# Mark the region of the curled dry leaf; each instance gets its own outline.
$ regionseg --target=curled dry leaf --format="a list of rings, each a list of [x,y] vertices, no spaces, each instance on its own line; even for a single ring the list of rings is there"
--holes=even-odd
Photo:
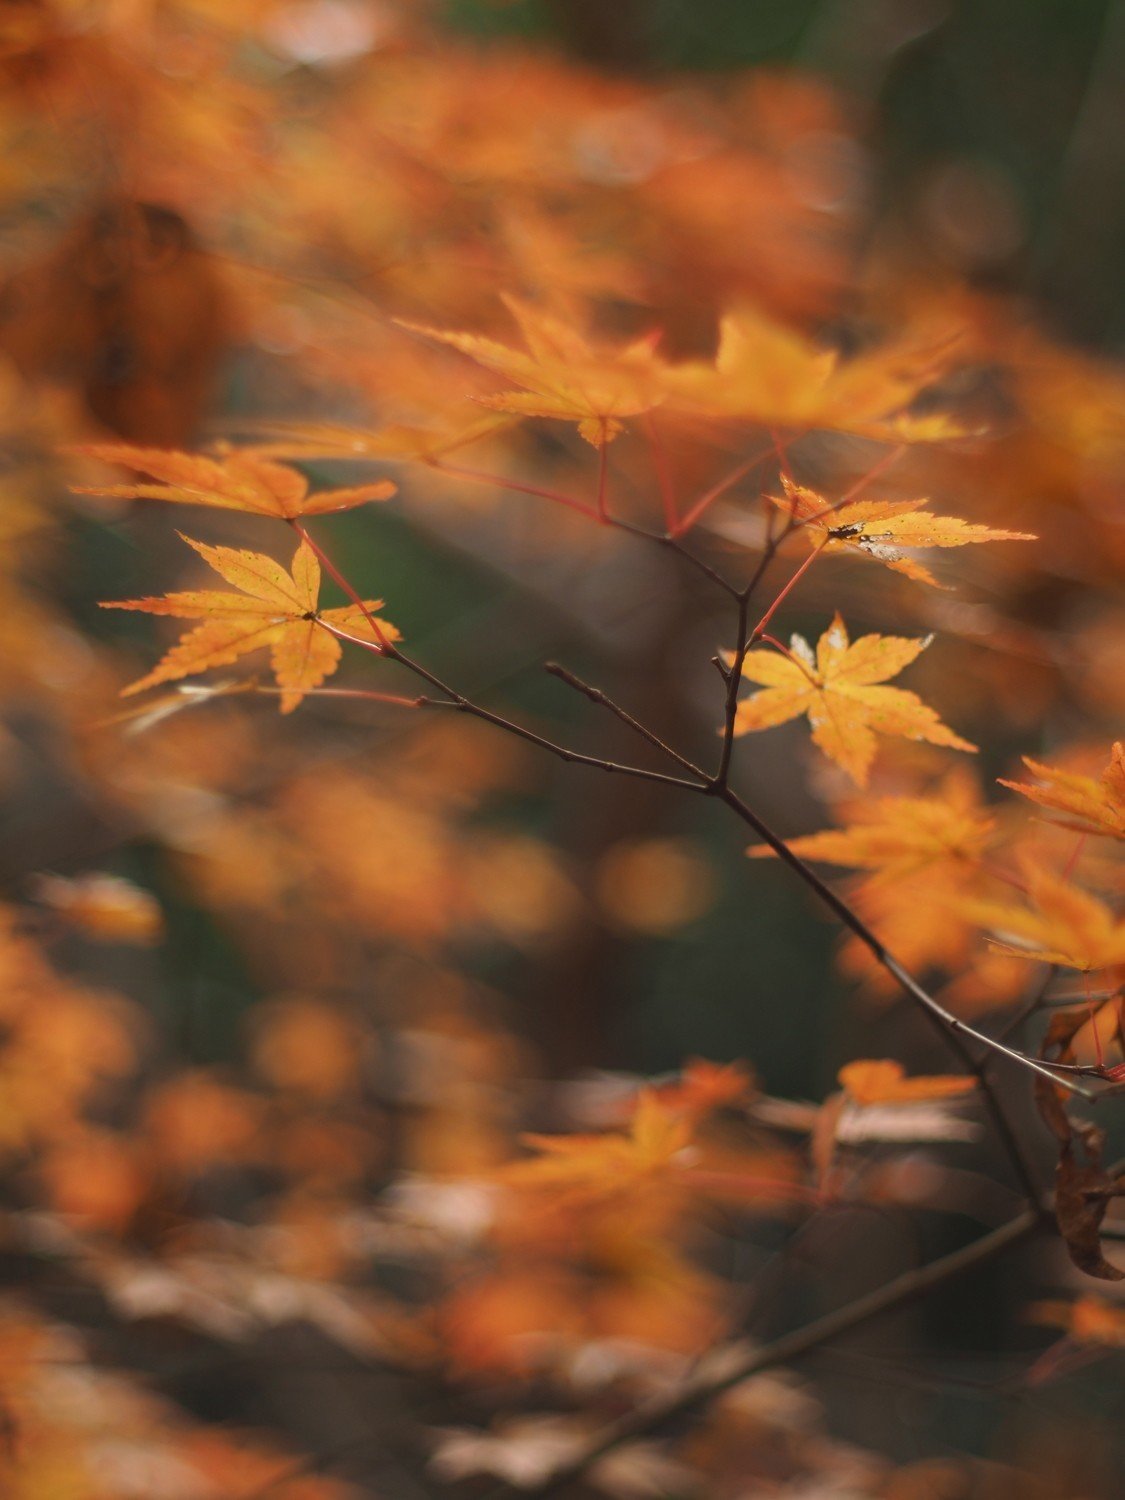
[[[763,688],[739,704],[735,724],[736,735],[770,728],[807,713],[814,742],[861,786],[865,785],[876,748],[876,733],[901,736],[971,752],[977,749],[942,723],[937,713],[912,692],[882,685],[916,659],[932,638],[912,639],[871,634],[851,642],[839,613],[817,643],[816,654],[802,636],[792,636],[788,655],[765,649],[747,652],[742,675]]]
[[[1125,1176],[1112,1177],[1104,1171],[1101,1160],[1106,1134],[1086,1121],[1075,1125],[1070,1140],[1061,1146],[1055,1181],[1055,1210],[1057,1222],[1072,1262],[1087,1274],[1104,1280],[1125,1280],[1125,1271],[1108,1262],[1102,1250],[1100,1230],[1111,1200],[1125,1195]],[[1075,1138],[1081,1142],[1087,1160],[1080,1162],[1075,1150]]]
[[[231,342],[230,307],[219,258],[209,253],[193,226],[175,208],[110,192],[97,198],[45,257],[32,261],[4,282],[0,320],[0,347],[26,379],[60,384],[77,394],[91,417],[126,441],[171,445],[189,440],[213,396],[220,359]],[[58,26],[62,49],[89,45],[98,22],[91,15],[77,28],[63,6],[36,2],[5,8],[1,49],[6,97],[12,103],[12,31],[29,23]],[[87,118],[93,105],[88,88],[74,92],[79,117]],[[113,60],[101,57],[96,68],[101,79],[124,57],[116,49]],[[51,86],[49,113],[64,105],[61,91]],[[42,85],[42,56],[28,70]]]
[[[1055,1180],[1055,1217],[1072,1262],[1088,1275],[1105,1280],[1125,1280],[1125,1272],[1109,1262],[1102,1251],[1100,1230],[1112,1198],[1125,1195],[1125,1176],[1110,1176],[1102,1166],[1105,1132],[1089,1122],[1073,1120],[1066,1110],[1066,1094],[1049,1080],[1036,1076],[1035,1098],[1041,1116],[1060,1144]],[[1039,1054],[1048,1061],[1069,1062],[1073,1057],[1073,1042],[1086,1017],[1082,1010],[1058,1012],[1052,1018]],[[1084,1160],[1080,1160],[1075,1146],[1080,1146]]]

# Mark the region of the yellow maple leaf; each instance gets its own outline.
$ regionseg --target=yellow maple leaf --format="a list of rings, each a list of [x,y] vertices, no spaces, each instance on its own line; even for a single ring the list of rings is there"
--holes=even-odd
[[[957,518],[937,515],[923,509],[926,500],[876,500],[854,501],[834,507],[824,496],[809,488],[795,484],[783,474],[784,496],[768,498],[800,523],[812,547],[830,551],[855,550],[910,578],[944,588],[925,566],[902,549],[957,547],[974,543],[1003,540],[1035,540],[1032,534],[996,529]]]
[[[1112,748],[1110,761],[1098,779],[1043,764],[1024,756],[1024,764],[1044,784],[1037,786],[1000,779],[1000,783],[1039,804],[1069,816],[1054,820],[1078,831],[1125,840],[1125,745],[1117,741]]]
[[[580,436],[599,448],[623,431],[622,418],[641,414],[655,407],[664,397],[663,375],[666,367],[655,353],[653,336],[642,338],[617,349],[595,348],[575,328],[552,314],[507,296],[505,302],[519,326],[527,347],[526,352],[481,335],[402,323],[403,327],[449,345],[523,389],[476,398],[493,409],[523,417],[540,417],[577,422]]]
[[[363,486],[321,491],[309,495],[307,478],[293,467],[247,452],[226,451],[216,458],[170,450],[136,447],[125,444],[91,444],[70,448],[71,452],[109,464],[117,464],[152,477],[138,484],[108,484],[73,486],[74,492],[125,498],[146,498],[275,516],[292,521],[300,516],[346,510],[370,501],[386,499],[396,493],[396,485],[387,479]]]
[[[902,1065],[896,1061],[887,1059],[869,1060],[856,1060],[842,1068],[837,1075],[839,1084],[853,1102],[862,1106],[881,1104],[916,1103],[966,1094],[976,1089],[979,1080],[969,1075],[921,1075],[908,1078]]]
[[[290,571],[266,555],[220,546],[212,546],[182,537],[198,554],[240,593],[209,590],[175,592],[161,597],[107,602],[101,606],[204,621],[183,635],[150,673],[123,689],[123,695],[233,662],[248,653],[268,646],[275,678],[281,690],[280,711],[290,713],[307,693],[336,670],[342,652],[341,643],[324,625],[378,644],[399,639],[399,631],[381,619],[376,632],[367,616],[382,607],[382,600],[365,601],[364,610],[355,605],[319,611],[320,566],[312,549],[303,540],[294,555]]]
[[[727,313],[721,320],[718,351],[714,362],[689,361],[672,368],[667,381],[672,404],[701,415],[751,420],[766,426],[849,431],[892,441],[936,440],[956,435],[958,429],[944,416],[911,417],[902,413],[912,400],[947,367],[952,347],[950,336],[912,337],[846,360],[746,304]]]
[[[977,749],[943,724],[936,712],[911,692],[880,685],[910,664],[929,643],[930,638],[912,639],[871,634],[851,642],[839,613],[818,641],[816,652],[799,635],[793,635],[788,655],[765,649],[747,652],[742,675],[763,689],[739,703],[734,732],[741,734],[769,728],[807,714],[814,742],[861,786],[865,785],[876,748],[876,733],[896,735],[968,751]]]
[[[805,859],[877,872],[873,880],[896,880],[924,869],[963,873],[975,866],[994,835],[995,820],[982,812],[974,780],[954,771],[944,780],[940,795],[921,797],[904,796],[854,800],[845,805],[850,825],[788,840],[790,850]],[[756,845],[746,851],[751,858],[773,857],[774,852],[768,845]]]
[[[1118,919],[1105,903],[1068,880],[1027,860],[1023,861],[1029,904],[969,898],[956,901],[957,911],[997,935],[993,940],[1003,950],[1024,958],[1089,972],[1125,963],[1125,921]]]

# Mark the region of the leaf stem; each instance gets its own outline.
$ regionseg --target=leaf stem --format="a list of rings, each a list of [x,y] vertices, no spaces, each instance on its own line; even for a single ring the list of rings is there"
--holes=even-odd
[[[666,534],[674,537],[679,520],[676,503],[673,475],[666,447],[654,416],[651,412],[644,415],[643,424],[649,445],[661,499],[663,520]]]
[[[775,598],[750,634],[748,645],[752,645],[763,637],[764,632],[781,605],[804,575],[818,558],[824,549],[826,542],[821,542],[810,553],[792,575]]]
[[[755,467],[773,454],[775,450],[773,442],[748,459],[741,462],[731,471],[702,494],[686,511],[672,531],[673,538],[679,538],[694,526],[710,506],[715,501]]]
[[[445,463],[438,459],[433,458],[425,460],[428,467],[438,472],[477,483],[490,484],[505,490],[544,498],[595,520],[604,520],[598,509],[576,498],[555,490],[526,483],[475,469]]]

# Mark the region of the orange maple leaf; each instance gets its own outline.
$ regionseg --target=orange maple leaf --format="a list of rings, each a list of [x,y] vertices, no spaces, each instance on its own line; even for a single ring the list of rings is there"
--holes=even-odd
[[[1030,905],[970,898],[954,903],[962,915],[997,934],[995,945],[1023,958],[1089,972],[1125,963],[1125,920],[1117,919],[1106,904],[1068,880],[1025,860],[1024,869]]]
[[[269,515],[291,520],[301,516],[349,509],[369,501],[384,500],[397,493],[395,483],[385,479],[363,486],[322,491],[309,495],[307,478],[294,468],[247,452],[226,451],[218,459],[171,450],[145,448],[122,444],[91,444],[72,447],[68,451],[149,475],[152,482],[72,486],[75,492],[126,498],[147,498]]]
[[[982,812],[973,779],[955,772],[946,777],[940,796],[857,799],[845,805],[851,825],[787,840],[790,850],[805,859],[877,872],[873,881],[896,880],[924,869],[964,873],[976,865],[993,837],[996,821]],[[773,857],[774,852],[768,845],[756,845],[746,851],[751,858]]]
[[[1042,764],[1026,756],[1023,763],[1046,785],[1036,786],[1001,779],[999,783],[1043,806],[1070,815],[1066,818],[1054,820],[1078,831],[1125,840],[1125,745],[1119,742],[1113,745],[1109,762],[1099,778],[1076,774]]]
[[[912,338],[845,360],[750,306],[744,306],[728,313],[721,319],[718,351],[713,364],[692,360],[671,368],[667,382],[673,404],[704,415],[756,421],[761,425],[856,432],[891,441],[936,440],[956,435],[958,430],[945,416],[909,417],[902,411],[948,364],[952,341],[946,333],[937,338]]]
[[[969,1093],[976,1089],[979,1081],[972,1075],[923,1075],[907,1078],[903,1066],[896,1061],[887,1059],[871,1060],[856,1060],[842,1068],[837,1075],[839,1084],[853,1102],[862,1106],[882,1104],[902,1104],[936,1100]]]
[[[303,540],[294,555],[290,572],[266,555],[183,539],[217,572],[242,593],[202,590],[171,593],[162,597],[106,602],[102,606],[204,621],[172,647],[153,671],[123,689],[123,695],[233,662],[245,654],[269,646],[274,674],[281,690],[280,711],[290,713],[307,693],[337,669],[342,652],[340,641],[324,627],[328,625],[379,645],[399,639],[399,632],[387,622],[378,620],[379,635],[358,605],[319,611],[320,566],[311,548]],[[364,601],[368,614],[382,608],[382,600]]]
[[[912,639],[871,634],[851,643],[839,613],[818,641],[816,653],[802,637],[793,635],[788,655],[765,649],[747,652],[742,675],[764,688],[739,704],[735,725],[737,735],[762,730],[808,714],[814,742],[861,786],[865,785],[876,748],[875,732],[929,742],[971,752],[977,748],[944,726],[936,712],[910,691],[879,685],[915,660],[932,638]]]
[[[1032,534],[996,529],[923,510],[925,500],[876,500],[854,501],[834,507],[824,496],[809,488],[795,484],[783,474],[784,495],[767,497],[801,524],[812,547],[828,551],[855,550],[908,577],[944,588],[924,565],[901,550],[927,547],[948,548],[996,540],[1035,540]]]
[[[524,1143],[541,1153],[536,1159],[515,1164],[505,1171],[505,1179],[512,1184],[553,1186],[603,1194],[613,1194],[674,1171],[684,1160],[695,1129],[691,1117],[682,1110],[666,1106],[652,1089],[640,1092],[627,1133],[549,1136],[530,1134],[523,1136]]]
[[[754,1079],[746,1065],[738,1061],[721,1065],[697,1057],[686,1062],[678,1079],[658,1089],[658,1099],[666,1110],[682,1114],[692,1119],[703,1118],[721,1109],[744,1102],[753,1093]]]
[[[654,353],[655,336],[648,336],[616,349],[595,348],[573,327],[551,314],[510,297],[503,298],[518,324],[527,346],[526,352],[477,334],[445,330],[406,323],[400,325],[453,347],[523,389],[477,397],[490,408],[522,417],[540,417],[577,422],[580,435],[596,447],[602,447],[624,430],[621,418],[638,415],[652,409],[664,398],[663,375],[666,368]]]
[[[327,421],[262,421],[238,430],[265,434],[266,440],[240,450],[240,456],[261,459],[283,458],[306,462],[322,460],[434,460],[500,431],[513,420],[504,416],[475,413],[468,419],[462,415],[443,426],[392,422],[374,429]]]
[[[541,1153],[537,1158],[511,1165],[502,1171],[502,1177],[510,1186],[554,1190],[574,1202],[593,1204],[626,1195],[635,1203],[670,1212],[684,1199],[699,1196],[727,1201],[786,1202],[794,1196],[792,1161],[775,1151],[744,1154],[712,1150],[695,1139],[702,1112],[673,1099],[669,1104],[650,1088],[639,1092],[628,1131],[593,1135],[523,1136],[524,1143]]]

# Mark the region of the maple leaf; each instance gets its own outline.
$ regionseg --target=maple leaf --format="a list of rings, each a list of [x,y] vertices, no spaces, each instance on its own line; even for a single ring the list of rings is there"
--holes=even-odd
[[[977,1088],[978,1080],[972,1075],[922,1075],[908,1078],[901,1064],[890,1059],[866,1060],[851,1062],[838,1072],[838,1082],[853,1102],[862,1106],[884,1104],[911,1104],[923,1101],[931,1101],[969,1093]]]
[[[1042,764],[1028,757],[1023,758],[1025,766],[1046,785],[1037,786],[1001,779],[999,783],[1043,806],[1070,815],[1062,819],[1051,820],[1082,832],[1125,840],[1125,745],[1119,742],[1113,744],[1109,763],[1098,779]]]
[[[842,430],[897,441],[937,440],[956,435],[958,430],[945,416],[912,418],[902,411],[947,366],[952,345],[950,336],[907,339],[844,361],[835,350],[824,348],[746,304],[727,313],[721,320],[718,350],[713,364],[693,360],[671,368],[667,382],[673,403],[706,415],[753,420],[765,426]]]
[[[880,685],[915,660],[932,638],[912,639],[871,634],[850,642],[839,613],[818,641],[816,653],[802,637],[793,635],[789,655],[765,649],[747,652],[742,675],[764,689],[739,703],[735,725],[736,735],[771,728],[807,713],[815,744],[863,787],[876,749],[875,733],[901,736],[972,752],[977,748],[951,731],[931,708],[910,691]]]
[[[922,508],[926,500],[863,500],[835,506],[816,491],[796,484],[783,474],[784,495],[767,497],[800,524],[812,546],[829,552],[855,550],[912,579],[945,588],[921,562],[901,550],[927,547],[948,548],[989,541],[1037,539],[1031,534],[996,529],[957,518],[937,515]]]
[[[652,1089],[643,1089],[639,1095],[627,1133],[550,1136],[527,1134],[523,1142],[542,1154],[536,1159],[509,1167],[504,1175],[509,1183],[576,1189],[601,1195],[615,1193],[669,1173],[683,1160],[693,1134],[693,1120],[680,1109],[667,1107]]]
[[[972,898],[955,901],[957,911],[1000,936],[993,940],[997,946],[1020,957],[1089,972],[1125,963],[1125,921],[1117,919],[1105,903],[1061,877],[1025,860],[1024,869],[1030,905]]]
[[[946,777],[940,796],[918,797],[897,796],[846,803],[847,814],[854,820],[847,827],[827,830],[786,841],[790,850],[804,859],[877,872],[875,880],[898,879],[921,870],[948,869],[962,875],[974,866],[994,835],[995,820],[981,811],[974,781],[955,772]],[[756,845],[746,851],[751,858],[774,857],[775,850],[766,845]]]
[[[341,642],[324,627],[325,623],[376,644],[399,639],[399,632],[386,621],[378,621],[381,638],[358,605],[319,611],[320,566],[311,548],[303,540],[294,554],[290,572],[266,555],[220,546],[211,546],[185,537],[181,538],[240,593],[205,590],[175,592],[162,597],[106,602],[101,607],[127,609],[205,622],[181,637],[152,672],[123,689],[123,695],[233,662],[247,653],[269,646],[274,673],[281,691],[280,712],[290,713],[308,692],[336,670],[342,653]],[[369,614],[382,607],[382,600],[364,601]]]
[[[403,322],[401,326],[454,347],[477,362],[524,389],[477,397],[490,408],[522,417],[540,417],[577,422],[580,435],[595,447],[602,447],[624,430],[621,418],[643,414],[664,399],[663,374],[666,367],[654,353],[655,336],[647,336],[615,350],[596,349],[573,327],[551,314],[510,297],[503,298],[518,324],[527,346],[526,352],[477,334],[432,328]]]
[[[441,426],[404,423],[390,423],[374,429],[327,421],[287,421],[259,422],[240,431],[264,433],[268,440],[240,450],[240,454],[258,459],[293,458],[299,461],[380,459],[425,461],[437,459],[502,430],[512,420],[503,416],[474,414],[471,420],[464,419]]]
[[[307,515],[346,510],[370,501],[387,499],[396,493],[396,484],[386,479],[362,486],[321,491],[310,496],[306,477],[294,468],[248,452],[226,451],[218,459],[171,450],[136,447],[124,444],[92,444],[73,447],[67,450],[105,463],[121,465],[150,476],[152,482],[72,486],[73,492],[125,498],[146,498],[275,516],[289,520]]]
[[[740,1202],[786,1201],[794,1196],[791,1161],[778,1153],[734,1154],[704,1149],[694,1137],[703,1112],[674,1098],[669,1104],[654,1089],[641,1090],[627,1131],[559,1136],[526,1135],[523,1142],[541,1153],[537,1159],[516,1163],[503,1171],[503,1180],[514,1187],[553,1189],[570,1201],[593,1204],[628,1195],[636,1212],[645,1206],[669,1213],[686,1198],[696,1196]]]

